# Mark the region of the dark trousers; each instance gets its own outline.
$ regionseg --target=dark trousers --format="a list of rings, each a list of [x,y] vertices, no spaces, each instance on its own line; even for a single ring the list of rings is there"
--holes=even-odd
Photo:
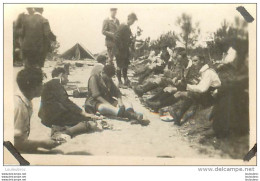
[[[29,50],[23,50],[23,54],[24,64],[26,68],[35,67],[40,68],[44,67],[44,63],[46,58],[46,53],[42,52],[35,51]]]
[[[62,127],[67,126],[72,127],[70,126],[74,126],[81,122],[86,121],[90,120],[89,119],[79,114],[76,114],[72,112],[68,111],[69,112],[66,112],[62,114],[57,118],[53,120],[42,120],[42,122],[45,126],[50,127],[52,127],[52,125],[60,126]]]

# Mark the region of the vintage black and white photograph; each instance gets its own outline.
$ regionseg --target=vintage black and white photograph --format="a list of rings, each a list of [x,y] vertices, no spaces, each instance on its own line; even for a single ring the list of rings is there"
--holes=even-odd
[[[4,122],[4,141],[10,141],[18,152],[33,165],[94,165],[100,162],[85,162],[81,158],[103,157],[102,165],[123,165],[127,163],[135,166],[135,162],[126,162],[122,160],[138,158],[142,159],[151,158],[161,160],[169,165],[182,164],[186,165],[205,164],[204,160],[211,160],[206,164],[215,165],[219,160],[228,161],[242,160],[256,142],[256,4],[4,4],[4,36],[5,42],[4,77],[4,105],[5,109]],[[197,159],[194,163],[186,161],[178,164],[175,159]],[[154,165],[140,161],[136,165]],[[112,163],[103,160],[117,157]],[[32,155],[37,156],[36,162],[29,159]],[[56,161],[56,157],[61,157],[61,161]],[[154,162],[157,166],[163,162]],[[4,164],[10,164],[7,159]],[[70,158],[77,155],[77,159]]]

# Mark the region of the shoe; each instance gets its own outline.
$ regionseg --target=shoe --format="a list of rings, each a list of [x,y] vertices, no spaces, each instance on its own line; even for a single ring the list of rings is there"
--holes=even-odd
[[[119,82],[118,87],[120,88],[127,89],[129,87],[125,86],[122,82]]]
[[[131,82],[128,78],[124,83],[124,85],[131,88]]]
[[[143,119],[139,121],[138,120],[139,124],[141,124],[142,126],[146,126],[150,124],[150,121],[147,119]]]
[[[93,121],[87,121],[86,126],[87,124],[87,129],[88,131],[92,131],[97,129],[97,123]]]
[[[155,111],[156,112],[158,112],[161,105],[160,101],[151,101],[147,100],[146,103],[148,106],[149,107]]]
[[[143,92],[141,86],[137,86],[134,88],[134,92],[139,96],[137,97],[142,97],[143,96]]]
[[[71,136],[67,134],[60,132],[55,132],[51,137],[52,140],[57,141],[61,143],[65,143],[69,141],[70,139],[71,141]]]

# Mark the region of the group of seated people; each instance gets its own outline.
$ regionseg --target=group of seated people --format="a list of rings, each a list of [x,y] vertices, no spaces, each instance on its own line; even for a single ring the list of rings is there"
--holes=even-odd
[[[122,119],[128,121],[132,124],[139,124],[146,126],[151,122],[144,118],[143,114],[135,111],[132,104],[122,99],[122,94],[119,88],[115,84],[112,78],[116,75],[116,71],[114,66],[106,63],[107,57],[100,54],[97,58],[97,63],[91,71],[87,86],[88,90],[83,111],[79,106],[69,99],[67,92],[64,87],[68,82],[69,71],[61,67],[54,68],[51,75],[52,79],[43,84],[44,75],[43,70],[36,68],[25,68],[18,73],[16,79],[19,90],[14,99],[15,103],[14,118],[14,144],[17,149],[22,152],[34,152],[39,148],[51,149],[80,134],[99,130],[97,124],[97,120],[102,120],[104,116]],[[153,51],[148,58],[139,62],[133,67],[137,77],[142,76],[137,85],[133,88],[135,93],[140,97],[150,91],[155,94],[144,103],[149,107],[163,116],[166,111],[171,115],[165,119],[161,115],[161,119],[165,121],[173,121],[176,125],[181,125],[194,115],[196,112],[198,105],[207,106],[214,106],[210,117],[213,121],[213,127],[221,137],[230,133],[231,127],[241,133],[245,133],[248,128],[248,70],[247,57],[243,62],[243,64],[239,63],[238,55],[225,57],[233,60],[222,61],[215,66],[209,64],[207,60],[201,55],[196,55],[189,59],[184,48],[178,47],[169,52],[168,47],[163,47],[162,52],[157,57]],[[52,129],[50,139],[44,140],[33,140],[29,139],[30,129],[30,123],[33,110],[31,100],[41,96],[40,107],[38,114],[42,124]],[[221,75],[228,75],[229,79],[222,79]],[[238,124],[244,126],[234,126]]]
[[[170,51],[163,47],[161,52],[158,56],[152,51],[148,58],[140,61],[134,66],[135,75],[138,79],[138,83],[134,88],[135,93],[139,96],[144,104],[155,112],[160,112],[161,120],[175,123],[180,126],[194,116],[199,107],[205,108],[213,106],[209,119],[213,122],[213,127],[217,136],[222,137],[227,135],[234,130],[242,134],[248,131],[248,91],[248,69],[246,55],[239,55],[233,47],[235,46],[230,46],[222,60],[214,62],[206,60],[204,56],[200,55],[195,55],[189,59],[187,56],[185,48],[177,47]],[[146,99],[141,98],[150,91],[150,96]],[[238,110],[235,104],[241,104],[242,108]],[[241,97],[243,94],[243,99],[237,99],[233,96]]]
[[[96,116],[98,111],[101,115],[121,118],[134,124],[140,124],[144,126],[149,125],[149,120],[144,119],[143,114],[135,112],[133,106],[122,98],[122,94],[119,89],[115,84],[112,79],[115,75],[116,71],[113,65],[106,65],[107,58],[101,54],[97,59],[98,63],[92,69],[88,83],[88,92],[85,104],[85,110],[81,109],[79,106],[69,99],[67,92],[64,87],[69,81],[68,78],[68,71],[62,67],[57,67],[51,72],[52,79],[47,82],[43,85],[44,74],[42,70],[37,68],[25,68],[19,72],[16,79],[19,90],[15,96],[14,125],[15,132],[14,139],[14,144],[17,149],[22,152],[34,152],[39,148],[51,149],[67,141],[75,136],[80,134],[98,130],[97,121],[104,118],[101,116]],[[51,139],[39,141],[29,139],[30,129],[30,123],[33,110],[31,101],[35,98],[41,96],[40,108],[38,114],[42,124],[51,129]]]
[[[170,57],[168,56],[165,61],[162,56],[165,50],[164,47],[159,59],[165,62],[163,68],[160,67],[161,72],[156,74],[156,71],[152,71],[159,68],[153,61],[149,67],[153,67],[153,69],[147,69],[143,71],[149,70],[155,74],[150,74],[146,80],[136,86],[134,90],[139,97],[148,92],[156,89],[158,91],[146,101],[146,105],[158,113],[158,110],[167,106],[175,105],[179,105],[176,111],[171,111],[173,119],[170,121],[175,121],[176,124],[180,125],[184,114],[191,106],[195,101],[196,103],[203,102],[211,102],[211,95],[214,90],[221,86],[221,82],[217,73],[213,69],[209,67],[204,57],[199,55],[193,56],[191,60],[188,59],[185,48],[178,47],[173,50],[171,57],[173,60],[169,61]]]

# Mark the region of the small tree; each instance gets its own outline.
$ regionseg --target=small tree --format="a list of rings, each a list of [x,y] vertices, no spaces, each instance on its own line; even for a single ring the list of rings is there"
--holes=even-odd
[[[189,49],[187,48],[192,48],[195,44],[198,38],[200,31],[199,27],[199,23],[198,22],[193,25],[192,21],[192,17],[189,15],[184,13],[179,17],[177,19],[176,24],[181,27],[181,32],[178,37],[178,39],[185,47],[187,51]]]
[[[57,41],[53,42],[51,42],[51,46],[50,51],[47,56],[48,61],[49,60],[53,60],[58,56],[58,52],[60,47],[60,43]]]
[[[154,50],[159,51],[161,48],[162,47],[166,45],[167,46],[171,48],[176,46],[176,43],[177,37],[175,33],[176,32],[170,31],[166,33],[161,35],[160,36],[158,39],[154,40],[151,41],[151,46],[150,48]]]

